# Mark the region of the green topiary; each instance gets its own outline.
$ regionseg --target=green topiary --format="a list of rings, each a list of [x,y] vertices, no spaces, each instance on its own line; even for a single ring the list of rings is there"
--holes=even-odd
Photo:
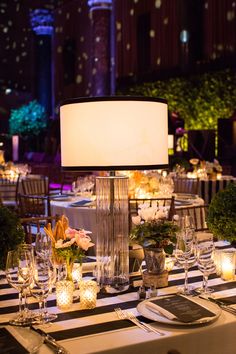
[[[4,270],[5,268],[7,253],[10,250],[14,250],[20,243],[24,242],[24,232],[21,225],[20,221],[17,215],[5,206],[0,206],[0,269]]]
[[[209,206],[209,211],[207,219],[207,222],[209,229],[213,234],[215,236],[221,239],[227,240],[231,242],[236,240],[236,184],[230,183],[225,189],[218,192],[213,198]]]

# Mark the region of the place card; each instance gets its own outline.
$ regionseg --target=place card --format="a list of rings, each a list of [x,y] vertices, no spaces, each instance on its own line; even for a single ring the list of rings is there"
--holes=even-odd
[[[0,353],[3,354],[25,354],[30,352],[24,348],[14,337],[6,328],[0,328]]]
[[[172,296],[168,296],[158,299],[150,300],[146,305],[151,311],[155,312],[155,307],[157,313],[162,314],[166,317],[171,319],[175,319],[179,321],[187,323],[192,322],[204,318],[210,317],[214,317],[215,314],[199,304],[184,297],[180,295],[174,295]]]

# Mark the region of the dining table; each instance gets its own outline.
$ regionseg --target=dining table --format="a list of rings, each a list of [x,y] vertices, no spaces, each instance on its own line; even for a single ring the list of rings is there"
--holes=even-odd
[[[75,228],[83,228],[91,232],[90,236],[93,242],[96,242],[96,232],[97,228],[96,223],[96,203],[95,196],[87,195],[68,195],[64,195],[52,196],[50,202],[51,211],[51,215],[64,215],[68,217],[70,227]],[[204,205],[204,199],[196,195],[186,195],[180,194],[175,196],[175,208],[180,208],[188,206],[197,205]],[[94,249],[88,249],[89,255],[94,255]]]
[[[50,335],[71,354],[99,353],[108,354],[140,354],[147,353],[170,354],[236,354],[236,342],[235,338],[236,322],[236,315],[229,313],[215,304],[208,300],[202,300],[204,303],[203,308],[212,310],[213,304],[216,315],[211,320],[199,322],[179,323],[174,321],[167,321],[164,317],[154,320],[146,314],[143,307],[146,300],[140,299],[138,291],[142,281],[141,274],[130,275],[130,288],[124,292],[106,294],[98,291],[96,307],[92,309],[82,309],[79,298],[79,289],[74,290],[74,300],[72,306],[69,310],[59,310],[56,305],[56,298],[54,289],[48,298],[47,307],[49,312],[57,314],[57,318],[53,322],[38,326],[41,330]],[[29,335],[32,330],[28,328],[20,328],[8,325],[8,321],[14,316],[18,309],[18,292],[8,284],[2,271],[0,283],[0,328],[9,329],[13,337],[21,341],[25,347],[33,337]],[[209,276],[209,285],[213,290],[212,297],[228,300],[231,308],[236,308],[236,281],[223,281],[219,275],[214,273]],[[179,286],[184,284],[184,270],[176,265],[168,274],[168,286],[157,290],[157,298],[170,294],[176,294]],[[125,311],[130,311],[140,320],[152,326],[157,332],[148,332],[138,327],[131,321],[119,318],[113,309],[118,307]],[[189,270],[188,280],[191,287],[198,288],[202,283],[202,274],[195,263]],[[93,270],[96,265],[96,258],[87,256],[83,263],[83,279],[93,279]],[[231,245],[224,241],[219,241],[214,244],[218,250],[232,249]],[[39,347],[38,354],[52,354],[51,348],[44,343]],[[29,308],[33,311],[37,311],[38,305],[36,298],[28,298]],[[192,302],[200,299],[195,296],[188,297]],[[1,351],[1,353],[14,353],[10,351]],[[19,351],[15,353],[27,353]]]
[[[201,198],[203,198],[206,204],[210,204],[213,197],[220,191],[225,189],[229,183],[236,183],[236,177],[232,176],[223,175],[218,179],[210,179],[212,178],[206,179],[201,179],[199,182],[199,188],[198,193]]]

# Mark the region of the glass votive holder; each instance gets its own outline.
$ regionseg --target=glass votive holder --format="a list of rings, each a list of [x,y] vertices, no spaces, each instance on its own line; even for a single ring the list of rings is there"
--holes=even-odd
[[[216,273],[219,277],[221,274],[221,255],[223,251],[219,249],[215,249],[213,253],[213,260],[216,267]]]
[[[81,308],[86,309],[92,309],[96,307],[97,291],[97,285],[96,281],[90,280],[82,280],[80,283],[80,302]]]
[[[236,279],[235,278],[235,270],[236,256],[236,252],[233,250],[223,250],[221,254],[221,279],[227,281]]]
[[[81,280],[82,280],[82,264],[78,263],[74,263],[73,266],[72,272],[72,276],[73,282],[77,284],[78,285],[79,285]]]
[[[71,281],[65,280],[61,280],[56,283],[56,297],[57,307],[62,310],[66,310],[70,308],[72,305],[73,301],[74,283]]]

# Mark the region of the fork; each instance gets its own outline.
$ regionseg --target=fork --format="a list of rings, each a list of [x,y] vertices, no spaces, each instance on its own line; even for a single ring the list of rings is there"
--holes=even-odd
[[[151,331],[155,333],[161,335],[159,336],[163,336],[166,335],[162,332],[158,330],[152,326],[144,322],[137,319],[135,315],[131,312],[127,312],[127,316],[128,314],[129,318],[133,318],[140,322],[141,324]]]
[[[207,300],[216,304],[223,310],[236,316],[236,309],[231,307],[220,300],[212,298],[213,297],[208,297],[208,298],[201,296],[199,296],[200,298],[207,299]]]
[[[126,312],[122,311],[122,309],[120,308],[114,308],[114,310],[116,313],[119,319],[125,320],[125,319],[129,320],[139,327],[140,328],[147,332],[150,332],[150,329],[146,328],[143,324],[142,325],[136,317],[135,319],[130,317]]]
[[[119,308],[114,308],[114,310],[116,313],[119,319],[128,319],[139,327],[147,332],[153,332],[158,334],[162,336],[164,335],[164,333],[159,331],[148,324],[145,323],[139,320],[132,312],[126,312],[121,310],[123,309]]]

